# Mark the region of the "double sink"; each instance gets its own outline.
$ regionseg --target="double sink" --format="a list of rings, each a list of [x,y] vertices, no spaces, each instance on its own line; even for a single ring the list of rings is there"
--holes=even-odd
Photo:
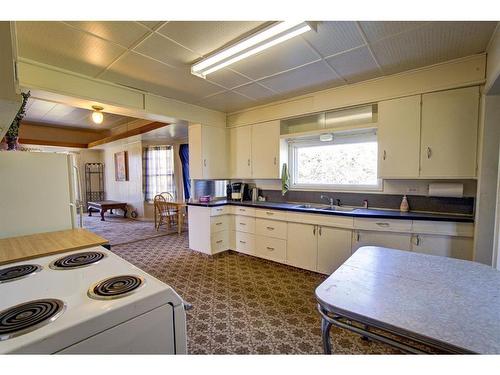
[[[314,210],[327,211],[349,212],[353,212],[356,208],[352,208],[335,205],[333,206],[328,206],[317,204],[299,204],[301,205],[297,205],[293,206],[293,208]]]

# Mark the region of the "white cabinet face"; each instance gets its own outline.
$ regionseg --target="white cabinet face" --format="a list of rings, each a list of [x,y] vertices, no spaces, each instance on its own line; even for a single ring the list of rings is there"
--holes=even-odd
[[[189,151],[189,170],[191,179],[203,179],[203,168],[202,145],[202,134],[201,125],[196,124],[194,125],[189,125],[188,131]]]
[[[245,126],[243,127],[233,128],[229,130],[229,154],[230,172],[232,178],[252,178],[252,170],[251,161],[252,157],[251,153],[252,131],[252,126]]]
[[[479,90],[478,86],[432,93],[422,95],[421,159],[421,177],[474,177],[476,173],[476,157],[478,124]]]
[[[351,240],[352,232],[351,230],[325,227],[318,227],[318,256],[317,271],[326,274],[331,274],[349,258],[351,254]]]
[[[397,249],[402,250],[411,250],[411,235],[404,233],[398,233],[357,230],[353,231],[352,246],[352,254],[360,247],[365,246],[377,246]]]
[[[450,257],[467,260],[472,260],[473,242],[473,238],[461,237],[457,237],[434,235],[420,235],[414,235],[412,243],[412,251],[428,254],[442,256]]]
[[[317,261],[317,228],[315,225],[292,223],[288,223],[287,248],[287,264],[297,267],[314,271],[316,269]]]
[[[379,177],[384,178],[407,178],[418,177],[419,173],[420,141],[420,108],[421,95],[379,102],[378,106],[378,136],[379,150],[378,154],[379,162]]]
[[[226,137],[226,128],[221,128],[195,124],[189,126],[188,132],[189,142],[189,157],[190,179],[218,179],[227,178],[227,160]]]
[[[252,168],[252,173],[254,178],[261,178],[265,179],[270,178],[280,178],[280,165],[279,161],[280,151],[280,121],[271,121],[265,123],[252,125],[252,159],[253,163]]]

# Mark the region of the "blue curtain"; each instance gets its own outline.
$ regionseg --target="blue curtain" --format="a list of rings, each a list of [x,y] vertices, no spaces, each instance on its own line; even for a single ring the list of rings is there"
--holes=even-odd
[[[189,164],[189,145],[187,144],[181,144],[179,150],[179,156],[181,161],[182,167],[182,174],[184,190],[184,195],[186,200],[190,198],[190,187]]]

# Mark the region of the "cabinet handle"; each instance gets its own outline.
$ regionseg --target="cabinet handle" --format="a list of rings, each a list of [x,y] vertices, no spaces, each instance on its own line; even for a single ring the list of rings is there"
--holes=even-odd
[[[267,250],[273,251],[276,249],[272,247],[267,246],[269,247],[265,247],[267,248]]]
[[[420,245],[420,239],[419,235],[417,235],[413,238],[415,238],[415,245],[418,246]]]
[[[356,234],[356,241],[359,242],[360,240],[360,234],[358,231]]]
[[[247,161],[248,166],[250,166],[250,159],[248,159],[248,163]]]
[[[222,222],[217,222],[216,225],[222,225]]]
[[[274,230],[276,228],[272,227],[268,227],[270,226],[266,227],[266,229],[270,230]]]
[[[240,222],[239,224],[243,226],[245,226],[247,224],[245,223]]]
[[[219,240],[215,242],[218,243],[216,244],[221,243],[223,242],[223,240]]]
[[[316,233],[316,226],[314,226],[313,229],[313,235],[317,234]]]
[[[241,240],[239,242],[243,244],[246,244],[246,242]]]
[[[274,157],[274,165],[278,164],[277,163],[277,159],[278,158]]]
[[[381,227],[389,227],[390,225],[389,223],[379,222],[378,222],[375,224]]]
[[[322,228],[320,225],[319,230],[319,234],[321,237],[322,233]]]
[[[274,215],[274,213],[269,211],[266,211],[266,214],[269,215]]]
[[[239,210],[240,212],[244,212],[247,210],[243,209],[240,208]]]
[[[383,160],[386,160],[386,155],[387,157],[386,153],[387,155],[386,150],[383,150]]]
[[[223,211],[223,209],[219,208],[215,210],[219,212]]]
[[[430,147],[427,147],[426,150],[427,154],[427,158],[430,159],[432,155],[432,151]]]
[[[207,163],[205,158],[203,163],[206,168]]]

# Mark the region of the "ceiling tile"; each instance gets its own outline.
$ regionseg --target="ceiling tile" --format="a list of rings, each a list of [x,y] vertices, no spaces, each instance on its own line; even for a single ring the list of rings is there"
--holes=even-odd
[[[245,84],[250,82],[250,80],[240,74],[237,73],[227,68],[225,68],[212,73],[207,76],[207,80],[214,82],[227,88],[228,89]]]
[[[102,75],[102,79],[137,88],[142,90],[188,102],[196,102],[199,98],[219,92],[221,88],[201,78],[191,75],[188,69],[173,68],[133,52],[129,52],[117,62],[111,66],[111,68]]]
[[[424,25],[428,22],[418,21],[361,21],[360,24],[361,28],[365,34],[369,43],[374,42],[383,38],[416,28]]]
[[[167,22],[165,21],[136,21],[139,23],[147,27],[152,30],[153,29],[160,25],[162,23]]]
[[[250,107],[255,105],[255,101],[240,95],[234,92],[228,91],[222,93],[205,98],[198,103],[199,105],[210,108],[225,112],[229,112],[238,110],[246,107]]]
[[[30,98],[29,101],[30,104],[26,111],[26,114],[24,118],[27,121],[34,121],[38,119],[42,119],[46,114],[56,106],[56,103],[45,101],[38,100]]]
[[[349,83],[353,83],[373,78],[382,75],[371,55],[367,47],[363,47],[326,59],[326,60],[335,70],[342,77]]]
[[[363,45],[364,41],[357,27],[355,22],[328,22],[324,21],[319,23],[317,32],[311,31],[303,34],[303,38],[310,42],[313,47],[324,57],[328,56]]]
[[[72,28],[60,22],[33,22],[16,22],[19,48],[19,55],[23,57],[86,75],[95,76],[100,72],[123,52],[125,49],[114,44]]]
[[[278,92],[284,93],[289,92],[296,92],[299,90],[310,89],[336,86],[344,83],[327,65],[324,61],[320,61],[313,63],[284,73],[264,79],[260,82],[266,86]]]
[[[231,65],[231,69],[241,73],[255,80],[272,75],[315,61],[320,60],[317,55],[306,43],[302,38],[293,38],[285,42],[274,46],[257,54],[235,63]]]
[[[186,47],[202,55],[206,55],[243,36],[247,33],[266,23],[263,22],[237,21],[174,21],[169,22],[158,30],[161,34],[165,35]]]
[[[372,50],[385,73],[391,74],[474,54],[484,52],[491,36],[496,26],[496,22],[432,22],[421,28],[403,33],[372,44]]]
[[[246,85],[233,89],[233,91],[242,94],[251,98],[261,100],[276,95],[276,93],[256,83],[253,83]]]
[[[164,37],[155,33],[139,44],[135,49],[133,50],[173,66],[184,66],[190,64],[195,60],[199,58],[200,56],[184,48]]]
[[[129,48],[140,39],[150,32],[146,27],[131,21],[72,21],[66,23],[110,41],[117,43],[127,48]]]

